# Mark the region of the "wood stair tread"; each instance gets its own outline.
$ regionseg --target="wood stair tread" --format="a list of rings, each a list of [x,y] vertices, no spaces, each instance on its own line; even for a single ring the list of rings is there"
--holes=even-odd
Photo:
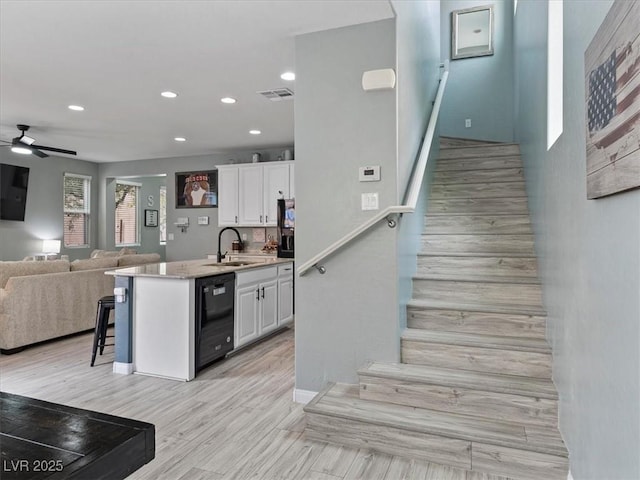
[[[482,348],[518,351],[537,353],[550,354],[551,350],[546,340],[535,338],[498,336],[440,331],[432,331],[420,329],[406,328],[401,336],[403,341],[410,341]]]
[[[385,378],[392,378],[403,381],[469,389],[538,397],[557,400],[558,396],[554,383],[549,379],[464,370],[422,365],[398,363],[374,362],[359,370],[357,374]]]
[[[518,276],[475,275],[437,274],[418,274],[413,277],[414,280],[436,280],[462,282],[472,282],[518,284],[529,284],[540,285],[540,281],[536,277]]]
[[[408,302],[407,306],[415,308],[419,308],[445,310],[470,311],[489,313],[500,313],[524,315],[546,316],[545,309],[528,306],[510,305],[495,305],[471,303],[467,303],[420,299],[413,299]]]
[[[418,256],[459,257],[502,257],[525,258],[535,258],[535,255],[531,255],[530,253],[504,252],[463,252],[441,251],[430,249],[418,253]]]
[[[358,385],[335,384],[321,393],[303,408],[306,413],[336,417],[426,434],[518,449],[566,457],[568,453],[557,429],[541,427],[456,414],[360,399]]]

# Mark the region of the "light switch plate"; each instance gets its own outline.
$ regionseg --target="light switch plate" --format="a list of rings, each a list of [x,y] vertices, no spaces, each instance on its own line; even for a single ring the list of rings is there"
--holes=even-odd
[[[174,239],[174,234],[172,233],[168,233],[168,239],[169,241],[173,241]]]
[[[376,192],[372,193],[363,193],[361,196],[362,210],[379,210],[378,193]]]
[[[209,223],[209,217],[207,216],[199,216],[198,219],[198,225],[208,225]]]

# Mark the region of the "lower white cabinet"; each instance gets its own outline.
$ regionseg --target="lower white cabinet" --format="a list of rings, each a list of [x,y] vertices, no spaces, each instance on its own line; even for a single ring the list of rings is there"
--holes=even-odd
[[[289,263],[278,267],[278,326],[287,324],[293,321],[293,301],[294,297],[293,292],[293,264]]]
[[[293,297],[291,292],[291,307],[280,304],[283,298],[280,287],[288,290],[288,284],[284,276],[280,280],[279,271],[283,266],[272,266],[263,268],[257,268],[236,273],[236,292],[235,313],[234,346],[237,348],[251,342],[272,331],[282,324],[280,312],[283,308],[285,312],[292,308]],[[291,318],[283,323],[291,321],[293,315],[291,310]],[[292,264],[286,263],[290,267],[292,273]],[[294,279],[291,273],[291,284]]]

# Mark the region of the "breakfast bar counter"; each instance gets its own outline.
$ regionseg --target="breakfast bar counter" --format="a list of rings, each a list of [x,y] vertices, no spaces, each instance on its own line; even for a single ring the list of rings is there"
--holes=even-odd
[[[292,273],[291,259],[271,257],[216,263],[215,259],[206,259],[148,264],[109,271],[105,273],[115,276],[115,358],[113,372],[126,374],[137,373],[184,381],[193,380],[199,367],[197,358],[200,342],[202,307],[198,300],[203,283],[208,282],[213,286],[218,279],[214,277],[227,278],[232,274],[250,277],[272,271],[274,276],[284,267]],[[243,334],[239,333],[234,321],[230,320],[235,347],[242,344]],[[233,290],[233,278],[227,289]],[[258,302],[261,297],[252,293],[252,298],[256,297]],[[238,302],[234,298],[230,305]],[[234,314],[232,306],[229,315]]]

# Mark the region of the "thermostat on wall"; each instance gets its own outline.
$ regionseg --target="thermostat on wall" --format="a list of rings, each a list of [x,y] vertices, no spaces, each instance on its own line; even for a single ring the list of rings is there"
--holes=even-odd
[[[380,166],[367,166],[363,167],[359,167],[359,181],[362,182],[380,181]]]

